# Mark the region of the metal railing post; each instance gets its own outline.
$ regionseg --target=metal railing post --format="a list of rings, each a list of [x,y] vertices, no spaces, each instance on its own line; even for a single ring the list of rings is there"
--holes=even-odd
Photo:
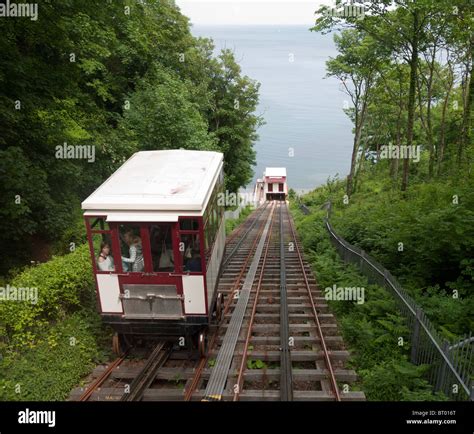
[[[418,347],[419,341],[420,325],[420,321],[421,311],[417,306],[416,311],[416,317],[414,323],[414,328],[411,343],[411,352],[410,359],[413,364],[418,364]]]
[[[440,391],[442,388],[444,381],[443,381],[445,377],[446,373],[446,363],[441,357],[440,362],[441,364],[439,369],[438,374],[435,385],[435,391]],[[447,341],[444,341],[442,345],[442,351],[446,354],[448,351],[449,345]]]

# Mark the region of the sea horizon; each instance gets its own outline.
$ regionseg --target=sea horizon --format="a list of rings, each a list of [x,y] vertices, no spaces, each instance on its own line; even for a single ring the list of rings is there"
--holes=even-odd
[[[344,103],[348,98],[341,90],[338,80],[326,77],[326,62],[330,56],[337,56],[332,34],[324,35],[309,31],[311,25],[299,24],[214,24],[210,25],[192,24],[192,35],[212,38],[216,47],[216,54],[223,48],[232,48],[244,74],[260,83],[260,101],[256,113],[262,115],[266,123],[258,129],[259,138],[254,147],[257,153],[257,160],[252,181],[245,189],[251,189],[257,178],[261,177],[266,167],[287,167],[289,188],[298,189],[311,189],[325,183],[328,178],[343,177],[348,173],[352,143],[352,124],[343,111]]]

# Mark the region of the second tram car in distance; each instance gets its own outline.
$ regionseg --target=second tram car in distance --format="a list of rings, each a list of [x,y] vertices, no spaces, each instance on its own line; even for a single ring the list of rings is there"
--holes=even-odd
[[[138,151],[82,203],[96,284],[99,308],[103,321],[112,326],[117,333],[114,339],[115,350],[137,337],[150,337],[173,340],[181,336],[204,353],[205,332],[216,310],[221,308],[222,298],[217,296],[216,286],[225,249],[224,203],[219,199],[224,191],[223,154],[216,152],[186,150]]]

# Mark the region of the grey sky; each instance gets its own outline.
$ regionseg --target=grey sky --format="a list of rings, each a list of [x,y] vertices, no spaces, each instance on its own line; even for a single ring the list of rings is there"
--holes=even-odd
[[[248,0],[176,0],[177,5],[181,8],[182,13],[190,18],[193,24],[203,24],[207,25],[214,24],[276,24],[280,25],[291,24],[300,24],[309,25],[313,23],[315,19],[314,14],[321,4],[334,5],[334,0],[297,1],[279,0],[260,0],[256,1]]]

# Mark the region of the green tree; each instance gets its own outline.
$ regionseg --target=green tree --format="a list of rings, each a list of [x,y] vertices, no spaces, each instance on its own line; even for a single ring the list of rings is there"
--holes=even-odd
[[[218,150],[215,138],[208,131],[207,121],[201,114],[197,105],[191,101],[190,93],[186,85],[175,76],[161,69],[141,84],[129,99],[130,109],[125,111],[124,118],[120,128],[129,130],[132,134],[132,139],[136,144],[137,149],[144,150],[169,149],[189,149]]]
[[[226,188],[234,193],[239,187],[247,184],[252,178],[256,154],[252,144],[259,138],[255,130],[263,123],[262,118],[254,113],[258,104],[258,96],[259,84],[246,76],[242,76],[240,66],[236,63],[233,53],[228,49],[222,51],[213,65],[213,75],[210,84],[212,95],[208,117],[210,130],[218,139],[218,144],[225,157]]]
[[[341,82],[346,92],[351,99],[354,108],[345,110],[354,123],[354,136],[350,169],[347,181],[346,191],[348,196],[352,194],[358,156],[360,148],[363,130],[372,93],[371,89],[376,78],[377,66],[380,62],[380,53],[375,40],[361,32],[354,29],[347,29],[333,36],[339,55],[327,61],[327,75],[337,77]]]
[[[223,150],[229,184],[234,190],[250,180],[255,154],[252,147],[256,139],[257,117],[253,114],[258,100],[258,86],[241,73],[231,54],[224,56],[233,72],[231,78],[221,68],[221,61],[213,57],[213,45],[210,40],[193,38],[188,21],[172,0],[119,1],[97,5],[92,2],[42,2],[40,20],[0,20],[2,58],[0,62],[0,151],[3,158],[0,164],[0,217],[7,222],[0,236],[0,275],[5,274],[12,266],[28,263],[30,259],[47,259],[50,245],[56,240],[62,240],[69,227],[75,227],[81,201],[134,152],[143,149],[189,148]],[[95,161],[56,158],[56,147],[65,144],[76,146],[91,146],[95,151]],[[239,99],[240,108],[234,109],[228,102]]]

